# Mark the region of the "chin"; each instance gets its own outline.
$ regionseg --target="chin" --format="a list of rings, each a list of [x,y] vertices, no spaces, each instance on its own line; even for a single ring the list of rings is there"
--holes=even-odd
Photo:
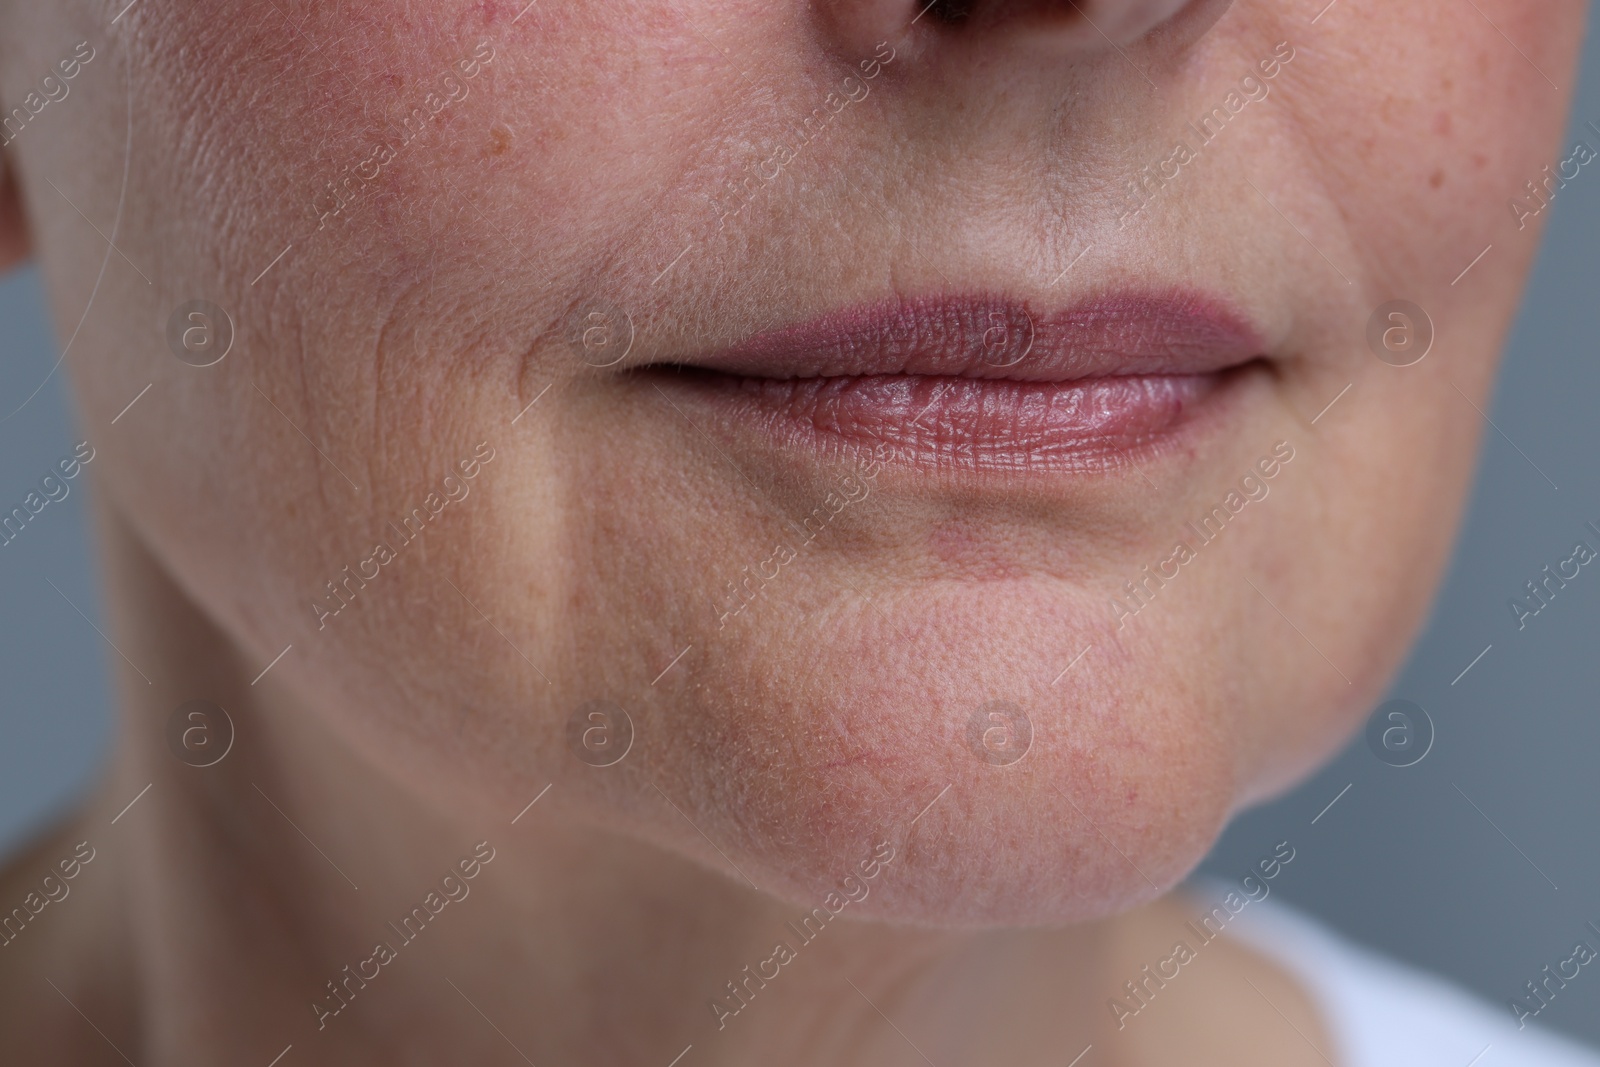
[[[999,583],[981,589],[949,582],[799,616],[771,604],[773,619],[809,618],[799,629],[749,626],[698,682],[681,712],[684,765],[675,769],[692,820],[727,854],[720,857],[698,834],[671,832],[678,847],[724,873],[735,862],[747,881],[804,912],[832,898],[855,917],[951,928],[1066,923],[1105,917],[1161,895],[1182,880],[1216,840],[1240,792],[1238,747],[1229,743],[1236,705],[1215,696],[1230,690],[1184,664],[1124,651],[1084,626],[1083,605],[1044,594],[1035,583]],[[1064,671],[1077,651],[1097,640],[1095,652]]]

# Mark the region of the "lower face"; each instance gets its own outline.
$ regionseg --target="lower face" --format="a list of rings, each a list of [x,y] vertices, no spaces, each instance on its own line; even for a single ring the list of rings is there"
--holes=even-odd
[[[109,34],[76,8],[9,18],[48,57],[89,36],[99,50],[55,119],[13,145],[63,337],[93,301],[69,357],[88,427],[102,427],[149,382],[143,403],[103,436],[100,487],[198,603],[261,663],[291,643],[275,682],[358,748],[439,801],[494,816],[553,781],[570,816],[666,846],[810,904],[886,839],[900,847],[896,875],[869,898],[878,915],[933,923],[1048,922],[1104,916],[1179,880],[1238,807],[1286,786],[1340,742],[1385,686],[1426,608],[1468,479],[1492,363],[1534,246],[1504,206],[1555,148],[1570,74],[1583,5],[1480,0],[1489,21],[1347,0],[1325,13],[1238,0],[1187,49],[1152,45],[1072,63],[1001,40],[920,26],[887,45],[832,40],[820,6],[608,3],[571,6],[377,4],[220,17],[146,4]],[[174,359],[166,334],[173,308],[198,298],[227,310],[234,347],[209,368]],[[1432,355],[1411,365],[1369,338],[1376,308],[1395,299],[1426,309]],[[108,253],[50,194],[47,178],[115,232],[148,281]]]

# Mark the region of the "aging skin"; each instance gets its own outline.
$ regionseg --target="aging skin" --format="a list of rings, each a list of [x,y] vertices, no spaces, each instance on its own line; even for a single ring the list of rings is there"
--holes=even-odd
[[[9,109],[83,40],[98,56],[4,151],[0,252],[38,258],[88,441],[113,638],[144,677],[116,658],[121,734],[104,789],[4,882],[8,901],[81,839],[100,851],[65,902],[0,953],[0,1025],[38,1059],[137,1063],[289,1063],[508,1062],[692,1063],[904,1063],[1063,1062],[1092,1042],[1102,1063],[1321,1061],[1242,980],[1250,976],[1309,1035],[1320,1027],[1304,992],[1260,958],[1226,945],[1137,1024],[1116,1031],[1105,1001],[1172,942],[1186,905],[1166,898],[1237,810],[1289,786],[1340,744],[1384,687],[1427,608],[1464,498],[1491,373],[1538,236],[1505,206],[1558,150],[1585,5],[1315,3],[991,4],[802,3],[242,3],[64,3],[0,5],[0,98]],[[953,301],[1080,337],[1082,308],[1198,307],[1252,347],[1227,375],[1165,373],[1140,400],[1106,400],[1143,429],[1108,435],[1071,384],[1018,385],[1046,349],[991,372],[855,380],[831,407],[768,361],[721,393],[702,382],[756,339],[818,319]],[[885,840],[896,852],[869,892],[722,1028],[706,1004]],[[497,850],[470,890],[328,1020],[311,1007],[440,876],[482,840]],[[1116,600],[1280,446],[1294,457],[1133,615]],[[199,697],[226,706],[239,734],[226,760],[203,770],[176,761],[165,742],[172,709]],[[1435,331],[1430,357],[1405,368],[1378,360],[1366,341],[1373,309],[1398,298],[1424,307]],[[574,758],[568,721],[596,699],[628,710],[633,747],[609,768]],[[168,319],[194,299],[226,309],[233,347],[208,368],[174,357]],[[967,744],[973,712],[997,701],[1022,709],[1032,740],[1020,761],[997,765]],[[1087,435],[1038,470],[1021,463],[982,406],[1003,394],[1017,425]],[[1136,314],[1107,328],[1107,352],[1183,348]]]

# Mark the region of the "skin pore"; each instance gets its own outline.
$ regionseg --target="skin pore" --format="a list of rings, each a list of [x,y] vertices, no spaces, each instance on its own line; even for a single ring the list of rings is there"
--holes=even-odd
[[[1092,1044],[1084,1065],[1319,1063],[1335,1052],[1305,989],[1266,960],[1224,939],[1120,1030],[1106,1003],[1178,937],[1195,904],[1169,895],[1234,811],[1289,786],[1334,749],[1382,691],[1428,606],[1471,472],[1482,405],[1537,235],[1505,210],[1557,150],[1585,5],[1315,3],[983,4],[932,13],[888,2],[425,2],[105,5],[0,3],[0,98],[8,112],[84,40],[97,56],[5,146],[0,251],[38,259],[87,440],[121,727],[104,786],[0,879],[8,909],[81,840],[97,849],[69,894],[0,951],[0,1030],[20,1058],[87,1064],[309,1063],[572,1062],[730,1064],[1064,1063]],[[906,455],[795,444],[694,384],[708,354],[845,308],[1000,296],[1051,323],[1092,302],[1189,301],[1247,323],[1257,355],[1188,431],[1069,470],[990,470],[931,431]],[[1270,486],[1131,614],[1114,608],[1126,584],[1172,556],[1174,535],[1277,455]],[[707,1007],[848,876],[869,886],[729,1019]],[[195,698],[225,706],[237,735],[225,759],[197,769],[168,748],[173,710]],[[1396,368],[1367,347],[1372,310],[1398,298],[1424,307],[1435,331],[1430,358]],[[633,747],[611,767],[575,758],[570,723],[597,699],[628,710]],[[211,367],[174,357],[169,320],[196,299],[226,311],[233,346]],[[999,701],[1024,710],[1033,739],[1023,759],[997,766],[965,741],[973,712]],[[454,868],[453,886],[413,943],[391,929]],[[580,343],[596,325],[632,342],[614,363]],[[383,941],[397,958],[331,993]]]

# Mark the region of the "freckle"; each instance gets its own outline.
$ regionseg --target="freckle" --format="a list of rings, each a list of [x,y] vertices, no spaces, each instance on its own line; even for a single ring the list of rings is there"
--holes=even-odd
[[[1441,136],[1446,136],[1450,135],[1452,128],[1452,123],[1450,115],[1446,112],[1440,111],[1437,116],[1435,122],[1435,132]]]
[[[513,139],[512,131],[504,123],[495,123],[490,130],[490,142],[486,152],[490,155],[502,155],[508,150]]]
[[[1436,169],[1430,177],[1429,182],[1430,187],[1437,189],[1441,187],[1445,179],[1444,171]]]

